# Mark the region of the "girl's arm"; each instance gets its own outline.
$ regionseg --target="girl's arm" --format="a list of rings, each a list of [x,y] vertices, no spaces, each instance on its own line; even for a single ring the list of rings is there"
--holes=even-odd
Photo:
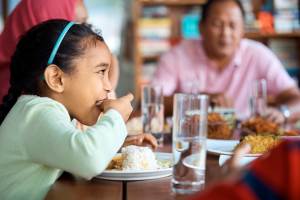
[[[61,169],[88,179],[101,173],[106,167],[123,143],[127,134],[126,127],[121,115],[116,111],[112,109],[108,110],[98,122],[93,126],[88,128],[84,133],[74,127],[70,120],[67,112],[60,110],[58,113],[57,109],[52,106],[43,105],[33,113],[26,127],[28,127],[26,131],[28,134],[24,135],[25,152],[27,153],[28,158],[35,162],[51,167]]]

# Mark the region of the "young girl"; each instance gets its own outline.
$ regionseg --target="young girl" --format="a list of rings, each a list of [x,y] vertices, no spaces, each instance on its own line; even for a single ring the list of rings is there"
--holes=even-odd
[[[106,167],[123,143],[127,134],[125,123],[132,110],[130,102],[134,97],[130,94],[115,100],[108,100],[107,95],[111,89],[108,74],[111,64],[111,54],[102,37],[93,32],[87,25],[80,25],[64,20],[49,20],[30,29],[21,39],[12,58],[10,88],[0,109],[0,199],[43,199],[51,186],[64,170],[89,179],[101,173]],[[129,140],[133,143],[149,142],[155,145],[153,137],[144,134]],[[83,132],[75,128],[71,121],[73,118],[90,127]],[[99,118],[101,112],[103,116]]]

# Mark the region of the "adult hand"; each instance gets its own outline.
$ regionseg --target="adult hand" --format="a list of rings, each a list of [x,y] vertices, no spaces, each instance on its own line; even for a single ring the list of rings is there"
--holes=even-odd
[[[224,93],[214,93],[216,94],[212,94],[208,95],[210,96],[210,101],[215,104],[214,105],[222,107],[233,107],[233,103],[232,99],[231,99],[227,97],[226,97]]]
[[[150,134],[137,134],[139,135],[128,136],[125,141],[123,146],[134,145],[141,146],[145,146],[149,145],[154,149],[156,149],[158,145],[156,138]]]
[[[278,124],[283,124],[285,122],[285,118],[283,114],[277,109],[272,107],[268,107],[265,112],[265,113],[264,117],[268,120]]]
[[[104,112],[108,111],[110,109],[114,109],[118,111],[122,116],[125,122],[127,121],[133,109],[131,103],[134,97],[132,97],[134,96],[130,93],[126,95],[117,99],[113,100],[107,100],[103,102],[100,106],[100,109]]]
[[[238,147],[234,152],[233,156],[228,160],[225,163],[222,167],[221,174],[221,178],[231,177],[235,177],[235,175],[239,174],[240,170],[241,172],[242,167],[240,163],[240,161],[244,154],[250,153],[251,149],[251,146],[248,144],[244,144],[239,146]]]

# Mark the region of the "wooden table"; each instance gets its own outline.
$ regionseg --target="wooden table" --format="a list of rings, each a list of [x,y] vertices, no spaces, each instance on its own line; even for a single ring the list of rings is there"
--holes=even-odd
[[[184,199],[188,199],[189,196],[183,195],[177,195],[172,192],[171,187],[171,177],[166,177],[168,178],[157,179],[144,181],[140,181],[128,182],[127,184],[127,188],[123,188],[127,190],[127,199],[130,200],[140,200],[142,196],[142,200],[172,200],[177,199],[179,200]],[[211,184],[217,177],[215,172],[220,170],[220,167],[218,165],[218,156],[213,156],[209,155],[207,158],[206,177],[206,184]]]
[[[56,200],[69,200],[67,199],[78,200],[87,199],[91,200],[95,199],[114,200],[127,200],[141,200],[139,199],[148,200],[154,200],[158,199],[160,200],[187,199],[189,196],[181,196],[173,194],[171,190],[171,177],[162,178],[160,179],[140,181],[109,181],[97,179],[93,179],[92,181],[86,181],[81,179],[77,179],[70,175],[65,175],[56,182],[51,190],[48,194],[46,199],[49,200],[55,199]],[[216,178],[217,174],[216,172],[220,171],[220,168],[218,164],[218,156],[211,155],[207,155],[206,172],[206,184],[210,184]],[[159,151],[171,152],[171,145],[166,145]]]
[[[46,200],[86,200],[84,199],[93,200],[121,200],[123,197],[123,183],[115,181],[110,181],[95,179],[88,181],[81,179],[76,178],[69,174],[63,174],[63,176],[54,184],[52,188],[47,195]]]

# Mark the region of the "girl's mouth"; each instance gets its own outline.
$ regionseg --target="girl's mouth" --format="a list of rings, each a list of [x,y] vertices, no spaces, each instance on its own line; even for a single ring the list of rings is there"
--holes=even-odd
[[[98,100],[96,102],[96,106],[100,106],[104,101],[108,99],[109,98],[104,98],[106,99]]]

